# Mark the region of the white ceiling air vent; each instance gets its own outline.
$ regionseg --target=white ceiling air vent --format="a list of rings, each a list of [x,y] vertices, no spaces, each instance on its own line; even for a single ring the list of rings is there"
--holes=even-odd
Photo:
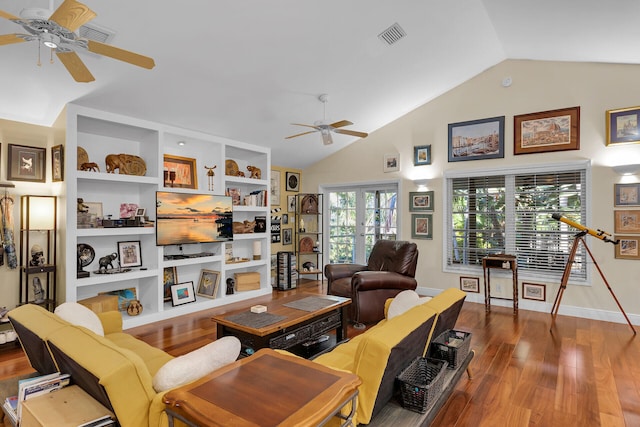
[[[115,31],[92,23],[88,23],[79,27],[79,35],[80,37],[99,42],[108,44],[115,36]]]
[[[389,45],[392,45],[399,41],[405,37],[406,37],[406,32],[402,29],[398,23],[394,23],[393,25],[386,29],[378,35],[378,38],[385,43]]]

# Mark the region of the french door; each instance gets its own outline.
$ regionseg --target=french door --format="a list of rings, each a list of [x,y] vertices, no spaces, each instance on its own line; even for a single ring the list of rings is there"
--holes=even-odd
[[[352,263],[365,264],[376,241],[382,239],[395,240],[398,232],[397,227],[397,183],[383,184],[385,185],[330,188],[325,189],[328,217],[328,245],[329,263]]]

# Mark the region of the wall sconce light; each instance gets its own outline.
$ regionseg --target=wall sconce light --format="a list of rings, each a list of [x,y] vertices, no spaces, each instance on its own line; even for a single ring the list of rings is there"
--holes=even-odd
[[[427,187],[429,180],[427,179],[414,179],[413,182],[419,189],[423,189]]]
[[[623,165],[613,166],[612,168],[617,174],[625,176],[633,175],[637,175],[640,171],[640,164],[631,164],[627,165]]]

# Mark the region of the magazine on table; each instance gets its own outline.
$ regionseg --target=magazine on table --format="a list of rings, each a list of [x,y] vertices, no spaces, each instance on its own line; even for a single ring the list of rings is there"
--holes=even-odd
[[[17,419],[20,420],[22,413],[22,402],[31,398],[49,393],[60,389],[70,384],[70,375],[58,372],[51,374],[20,380],[18,384],[17,413]]]

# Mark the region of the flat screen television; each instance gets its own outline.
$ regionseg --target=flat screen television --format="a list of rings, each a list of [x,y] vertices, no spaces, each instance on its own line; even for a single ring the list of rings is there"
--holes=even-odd
[[[204,194],[156,191],[156,244],[160,246],[177,245],[197,243],[223,242],[233,240],[232,223],[232,198],[228,196]]]

